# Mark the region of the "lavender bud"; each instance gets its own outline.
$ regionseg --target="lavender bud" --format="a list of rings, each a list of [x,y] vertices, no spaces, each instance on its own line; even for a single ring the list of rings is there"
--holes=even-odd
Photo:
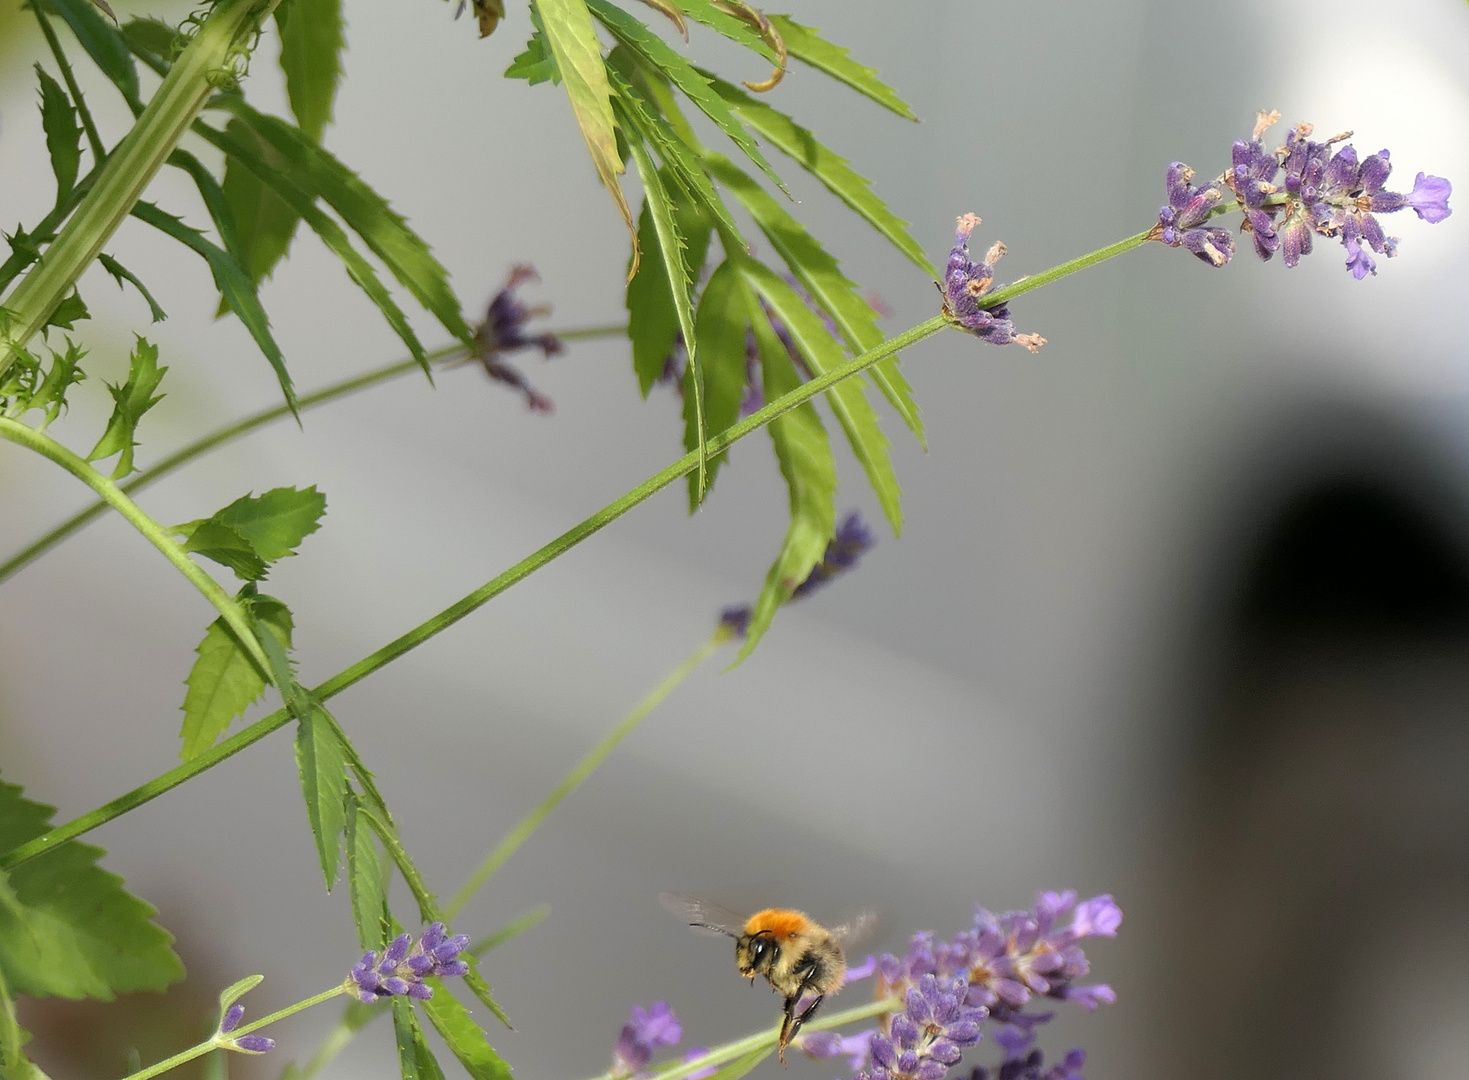
[[[274,1040],[265,1036],[253,1034],[247,1034],[222,1044],[231,1049],[250,1054],[264,1054],[274,1049],[275,1045]]]
[[[237,1002],[231,1005],[224,1015],[219,1026],[219,1033],[229,1033],[238,1027],[245,1011],[244,1005]]]

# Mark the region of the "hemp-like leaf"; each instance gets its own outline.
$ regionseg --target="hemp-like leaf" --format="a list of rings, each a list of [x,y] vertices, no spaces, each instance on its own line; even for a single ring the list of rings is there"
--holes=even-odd
[[[722,432],[738,420],[748,376],[746,344],[751,297],[739,272],[731,262],[725,261],[715,270],[701,293],[695,320],[695,334],[703,364],[706,421],[711,435]],[[728,450],[709,458],[708,487],[712,487],[719,466],[728,459]],[[692,450],[691,410],[685,409],[685,447]],[[689,492],[691,513],[697,507],[698,492],[690,475]]]
[[[346,824],[347,760],[333,726],[319,707],[310,707],[298,720],[296,755],[307,813],[328,891],[335,884],[341,859],[342,837]]]
[[[781,58],[766,40],[746,21],[720,9],[710,0],[681,0],[684,11],[689,17],[715,30],[724,36],[754,51],[772,63],[780,63]]]
[[[163,989],[183,978],[183,966],[171,947],[172,936],[151,921],[156,909],[125,891],[122,879],[95,865],[103,850],[74,839],[7,870],[10,902],[0,904],[0,968],[10,992],[36,997],[91,998],[110,1001],[117,994]],[[21,787],[0,782],[0,850],[8,851],[48,831],[54,808],[24,798]]]
[[[287,254],[301,216],[274,190],[263,182],[236,157],[227,155],[222,191],[231,209],[241,250],[240,259],[252,281],[258,286]],[[261,160],[278,169],[282,166],[277,153],[254,134],[243,122],[233,119],[226,125],[230,136],[252,147]]]
[[[105,271],[116,280],[120,289],[130,282],[144,299],[150,310],[151,319],[154,323],[166,320],[167,315],[140,279],[111,256],[105,253],[99,253],[98,261]]]
[[[112,476],[114,480],[126,476],[134,470],[133,455],[135,430],[141,417],[161,399],[162,395],[152,396],[168,369],[157,367],[158,348],[139,335],[130,358],[129,378],[122,385],[106,384],[114,400],[115,407],[107,428],[101,438],[88,456],[87,461],[96,461],[116,454],[120,455]]]
[[[67,348],[63,354],[52,350],[52,364],[41,383],[32,395],[28,404],[29,409],[44,409],[43,429],[55,421],[66,406],[66,391],[73,385],[82,381],[85,377],[79,366],[88,351],[67,338]]]
[[[247,495],[236,500],[214,514],[209,520],[221,523],[236,530],[249,541],[256,554],[269,563],[292,555],[305,537],[317,531],[326,507],[326,498],[313,486],[303,489],[284,487],[272,489],[259,496]]]
[[[222,618],[211,623],[196,650],[197,658],[185,682],[187,689],[183,705],[180,757],[186,762],[211,747],[238,716],[265,691],[266,678]],[[256,595],[247,599],[256,623],[275,636],[285,650],[291,647],[293,618],[285,604],[270,596]]]
[[[326,126],[331,122],[335,97],[342,72],[340,56],[344,46],[341,0],[285,0],[274,10],[281,41],[280,64],[285,74],[287,93],[293,113],[302,132],[313,141],[320,142]]]
[[[532,5],[530,10],[534,26],[532,35],[523,51],[515,57],[504,73],[504,77],[524,79],[532,86],[549,80],[556,84],[560,83],[560,73],[550,52],[544,33],[541,28],[537,9]]]
[[[36,63],[35,68],[41,87],[41,113],[48,152],[57,184],[56,205],[61,206],[75,185],[79,168],[83,130],[79,122],[76,109],[67,93],[40,65]]]
[[[359,812],[360,802],[355,796],[348,796],[345,832],[348,883],[354,918],[362,948],[369,950],[381,950],[388,941],[388,916],[385,871],[371,827],[362,818]]]
[[[268,564],[261,558],[247,539],[234,528],[212,520],[203,520],[181,527],[179,531],[183,534],[182,547],[184,551],[201,555],[229,568],[243,581],[254,582],[263,579],[268,573]]]
[[[751,616],[747,636],[736,662],[742,661],[753,651],[780,607],[821,558],[835,528],[836,467],[826,432],[812,404],[807,402],[771,421],[768,428],[789,494],[790,523],[780,551],[769,572]],[[770,401],[799,387],[801,380],[788,353],[762,308],[753,302],[750,316],[760,356],[765,400]]]
[[[120,33],[129,50],[160,73],[171,66],[175,45],[179,43],[179,35],[173,26],[157,18],[134,17],[120,27]]]
[[[918,120],[910,108],[892,89],[878,79],[876,71],[850,58],[849,51],[820,37],[817,30],[797,23],[788,16],[770,14],[769,19],[783,40],[790,55],[824,72],[905,119]]]
[[[440,1036],[473,1080],[511,1080],[511,1069],[490,1044],[487,1034],[476,1024],[466,1007],[453,997],[438,978],[428,978],[424,982],[434,990],[433,996],[423,1004],[423,1009]]]
[[[395,1040],[399,1057],[400,1074],[403,1080],[443,1080],[443,1074],[427,1043],[410,999],[400,996],[394,996],[391,1007],[394,1023]]]
[[[102,72],[119,90],[134,113],[140,113],[144,107],[141,99],[137,70],[126,42],[117,28],[101,16],[89,0],[44,0],[47,8],[60,16],[67,24],[83,48]]]
[[[78,291],[74,291],[65,297],[49,315],[45,326],[71,330],[76,322],[90,319],[90,314]]]

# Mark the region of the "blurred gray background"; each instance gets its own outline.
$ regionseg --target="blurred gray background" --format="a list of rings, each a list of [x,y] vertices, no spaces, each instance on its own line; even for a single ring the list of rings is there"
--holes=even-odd
[[[1045,1045],[1087,1047],[1091,1079],[1176,1076],[1462,1077],[1469,1057],[1469,734],[1469,401],[1469,257],[1462,210],[1437,228],[1397,214],[1402,255],[1359,284],[1330,243],[1293,271],[1242,255],[1223,272],[1153,246],[1032,295],[1015,305],[1016,324],[1051,341],[1038,357],[946,333],[904,356],[929,428],[927,455],[889,418],[909,521],[848,579],[784,613],[751,662],[726,675],[711,663],[672,697],[504,868],[459,920],[477,935],[544,901],[552,916],[492,957],[487,973],[517,1026],[496,1040],[522,1080],[568,1080],[601,1072],[630,1005],[671,1001],[693,1046],[720,1042],[772,1021],[776,1002],[735,977],[725,946],[687,934],[657,906],[658,890],[698,891],[734,908],[777,902],[833,919],[866,905],[884,912],[876,947],[898,950],[913,929],[961,930],[973,906],[1024,907],[1041,887],[1115,893],[1128,915],[1119,939],[1092,948],[1095,976],[1117,987],[1118,1005],[1058,1021]],[[877,67],[924,120],[906,124],[797,64],[772,99],[849,156],[940,261],[958,213],[983,215],[975,246],[1008,243],[1002,279],[1034,272],[1149,226],[1174,158],[1215,176],[1262,107],[1392,151],[1401,190],[1420,169],[1469,183],[1469,11],[1460,0],[1243,1],[1225,8],[1144,0],[887,4],[800,0],[793,12]],[[672,459],[682,430],[674,398],[638,399],[626,343],[611,339],[524,364],[558,408],[548,419],[472,368],[384,386],[216,452],[141,497],[162,521],[194,519],[249,490],[317,482],[330,498],[327,525],[270,579],[297,614],[302,676],[316,682],[458,598]],[[689,518],[682,488],[669,490],[455,628],[335,701],[436,889],[445,895],[567,767],[706,635],[720,606],[753,596],[784,527],[785,493],[762,437],[738,446],[707,507]],[[445,4],[348,2],[347,78],[327,141],[431,241],[468,305],[482,304],[516,261],[535,263],[557,328],[620,319],[626,235],[589,165],[562,92],[499,77],[529,33],[523,5],[485,42]],[[210,610],[116,518],[103,520],[0,587],[0,754],[4,775],[71,818],[174,764],[183,678]],[[282,732],[90,838],[178,935],[193,977],[167,1015],[196,1017],[234,977],[264,973],[253,1016],[340,979],[355,951],[345,895],[324,895],[300,805],[290,737]],[[210,321],[215,296],[201,264],[130,220],[110,249],[151,285],[172,317],[157,328],[169,397],[144,422],[143,465],[223,421],[279,400],[273,376],[235,320]],[[397,357],[400,347],[329,256],[307,237],[264,292],[298,386],[310,389]],[[51,202],[30,63],[45,51],[27,16],[0,14],[0,225],[35,221]],[[158,1032],[156,997],[104,1009],[64,1006],[31,1012],[54,1077],[122,1074],[121,1047],[178,1048],[187,1036]],[[792,165],[795,211],[891,309],[894,333],[933,314],[933,286]],[[89,497],[43,461],[0,449],[0,553],[27,543]],[[147,311],[98,272],[82,283],[95,317],[82,334],[115,377]],[[279,1025],[279,1050],[238,1075],[273,1076],[328,1028],[321,1009]],[[376,1028],[337,1059],[332,1077],[395,1076],[389,1030]],[[109,399],[94,378],[56,432],[84,450],[104,424]],[[759,66],[696,29],[692,51],[728,71],[761,78]],[[262,105],[285,111],[268,36],[248,88]],[[149,195],[199,225],[204,213],[177,176],[161,176]],[[880,518],[855,465],[844,455],[841,503]],[[117,98],[91,78],[90,101],[113,133],[124,120]],[[833,1074],[801,1060],[791,1075]]]

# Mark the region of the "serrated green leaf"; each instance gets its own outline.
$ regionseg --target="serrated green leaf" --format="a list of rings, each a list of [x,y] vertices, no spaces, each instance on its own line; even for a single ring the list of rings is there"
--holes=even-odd
[[[478,970],[479,962],[477,957],[461,956],[470,966],[470,970],[463,978],[464,985],[469,988],[479,1001],[508,1028],[513,1030],[507,1015],[494,998],[491,987]]]
[[[434,257],[428,246],[384,199],[330,153],[307,138],[301,130],[274,117],[256,111],[237,96],[225,95],[220,98],[222,105],[244,122],[292,166],[292,180],[330,205],[425,309],[431,312],[452,336],[467,343],[473,336],[448,281],[448,273]]]
[[[268,574],[268,565],[256,552],[248,540],[235,529],[214,521],[206,520],[179,528],[185,535],[181,545],[184,551],[201,555],[229,568],[243,581],[252,582],[263,579]]]
[[[316,196],[298,183],[298,179],[309,183],[309,179],[282,158],[279,169],[264,159],[248,144],[208,125],[198,124],[194,130],[220,149],[283,200],[320,238],[330,251],[341,260],[348,274],[374,303],[426,373],[430,371],[426,353],[402,311],[378,278],[370,263],[353,247],[346,233],[337,222],[315,206]]]
[[[180,39],[176,29],[171,25],[156,18],[136,17],[121,26],[120,32],[129,50],[156,70],[170,66],[175,54],[174,50]]]
[[[735,663],[743,661],[752,651],[770,625],[777,610],[822,557],[835,529],[836,468],[826,431],[809,401],[773,420],[768,428],[789,494],[790,522],[781,550],[769,571],[752,613],[746,640]],[[791,359],[758,302],[750,308],[750,317],[760,354],[765,401],[771,401],[799,387],[801,381]],[[736,261],[748,281],[746,258]]]
[[[397,996],[391,999],[391,1008],[394,1025],[395,1044],[397,1049],[402,1080],[432,1080],[420,1075],[417,1046],[423,1037],[410,1000],[405,997]]]
[[[722,156],[710,154],[705,159],[712,176],[727,186],[751,215],[795,277],[821,309],[831,317],[854,355],[878,345],[884,338],[872,307],[861,295],[857,286],[842,274],[838,262],[781,205],[758,186],[755,181]],[[926,449],[926,442],[921,418],[906,381],[898,370],[896,357],[888,357],[869,369],[875,382]]]
[[[547,906],[542,905],[523,914],[484,938],[472,943],[465,951],[476,957],[481,957],[486,953],[504,944],[537,925],[549,914],[551,909]]]
[[[31,1036],[18,1024],[14,1000],[4,976],[4,972],[0,969],[0,1076],[8,1080],[33,1080],[42,1075],[28,1060],[23,1049]],[[0,871],[0,896],[13,896],[4,878],[4,873]]]
[[[43,430],[58,418],[61,412],[66,406],[66,394],[69,387],[86,379],[79,366],[87,351],[67,338],[67,350],[63,354],[50,349],[53,362],[41,384],[30,398],[29,408],[44,409],[44,418],[40,426]]]
[[[349,796],[345,838],[346,846],[348,883],[354,918],[361,945],[368,950],[381,950],[387,942],[388,915],[385,872],[370,825],[361,819],[358,799]]]
[[[685,13],[691,18],[715,30],[724,36],[756,52],[770,62],[778,64],[782,62],[781,57],[750,23],[716,7],[710,0],[681,0]]]
[[[344,47],[341,0],[284,0],[274,13],[281,39],[280,64],[285,74],[288,97],[299,127],[313,141],[320,142],[326,126],[331,122],[335,97],[342,73],[341,54]]]
[[[340,724],[320,699],[313,696],[310,700],[313,706],[326,717],[337,737],[349,766],[362,789],[361,803],[374,815],[391,829],[396,829],[396,824],[375,782],[375,775],[367,768]]]
[[[182,707],[184,714],[180,735],[182,742],[180,757],[186,762],[212,746],[235,719],[265,691],[266,679],[222,617],[210,625],[196,650],[197,658],[186,680],[187,691]],[[293,619],[286,605],[272,597],[257,595],[249,599],[249,606],[256,622],[288,649],[292,644]]]
[[[167,315],[140,279],[127,269],[111,256],[105,253],[99,253],[98,260],[103,269],[117,281],[120,289],[130,282],[144,299],[150,310],[151,319],[154,323],[166,320]]]
[[[704,381],[694,333],[691,294],[692,285],[684,251],[684,244],[674,217],[674,209],[663,181],[641,141],[633,139],[628,144],[645,190],[645,204],[649,209],[658,243],[663,269],[687,355],[687,385],[693,404],[694,440],[699,459],[696,473],[698,502],[707,490],[707,430],[704,411]]]
[[[487,1034],[476,1024],[466,1007],[453,997],[438,978],[428,978],[424,982],[433,988],[433,996],[422,1005],[423,1009],[440,1036],[473,1080],[511,1080],[511,1069],[490,1044]]]
[[[533,4],[531,10],[536,25],[525,49],[515,57],[504,73],[504,77],[524,79],[532,86],[549,80],[556,84],[560,83],[560,75],[539,24],[539,16]]]
[[[251,990],[264,981],[264,976],[259,974],[244,977],[222,990],[219,996],[219,1007],[222,1015],[228,1011],[229,1007]]]
[[[171,947],[172,936],[151,921],[156,909],[124,891],[122,879],[95,865],[103,849],[72,840],[7,870],[9,889],[25,915],[18,918],[12,906],[0,904],[0,965],[12,993],[40,997],[112,999],[116,994],[162,989],[183,978],[183,966]],[[0,782],[0,850],[9,851],[49,830],[53,808],[24,798],[21,787]]]
[[[67,93],[40,65],[36,63],[35,68],[41,87],[41,113],[48,152],[57,184],[56,206],[60,206],[75,186],[79,168],[83,130],[79,122],[76,109]]]
[[[627,331],[632,347],[633,366],[644,398],[662,373],[666,360],[674,350],[679,326],[649,207],[645,199],[639,218],[639,246],[644,253],[637,270],[626,282],[625,304],[629,315]]]
[[[64,298],[47,318],[46,327],[56,327],[68,330],[74,329],[76,322],[90,319],[90,314],[78,291],[74,291]]]
[[[695,333],[703,363],[707,425],[710,433],[720,433],[737,422],[748,378],[746,346],[750,297],[740,273],[728,260],[716,269],[701,293],[695,323]],[[710,458],[708,484],[712,487],[719,466],[729,458],[726,451]],[[690,448],[692,415],[686,410],[685,447]],[[691,475],[689,489],[691,511],[697,508],[697,495]]]
[[[425,923],[440,921],[440,914],[436,896],[428,887],[425,880],[389,823],[366,807],[359,807],[359,814],[371,827],[382,843],[387,854],[397,868],[415,899],[421,921]]]
[[[932,276],[938,277],[922,248],[908,232],[906,222],[894,215],[872,191],[868,181],[851,169],[847,161],[819,142],[813,134],[782,113],[707,72],[703,72],[719,95],[750,128],[805,169],[865,220],[916,265]]]
[[[132,214],[182,243],[205,259],[221,296],[244,325],[274,370],[286,401],[294,414],[297,409],[296,395],[283,356],[270,331],[268,318],[260,302],[254,283],[233,256],[208,240],[197,230],[187,225],[180,219],[163,211],[151,203],[140,201],[132,208]]]
[[[248,271],[248,260],[239,235],[232,206],[219,183],[204,165],[192,154],[176,148],[169,157],[169,164],[182,169],[190,174],[211,218],[224,249],[241,269]],[[229,310],[229,305],[222,298],[219,310],[220,315]],[[252,285],[259,285],[252,278]]]
[[[120,91],[134,113],[139,113],[143,110],[136,67],[127,45],[118,29],[101,16],[90,0],[44,0],[47,8],[60,16],[67,24],[83,48],[102,72]]]
[[[910,108],[893,90],[878,79],[876,70],[861,64],[851,58],[848,50],[822,39],[816,29],[804,26],[785,15],[768,15],[785,44],[788,54],[824,72],[905,119],[918,120]]]
[[[707,116],[784,192],[784,184],[768,163],[754,141],[720,95],[714,92],[709,77],[698,70],[639,21],[605,0],[584,0],[592,12],[616,37],[644,62],[667,77]]]
[[[289,249],[301,216],[276,191],[264,183],[236,157],[227,155],[222,190],[232,212],[241,249],[241,262],[257,286],[268,277]],[[263,163],[278,171],[284,165],[278,154],[239,120],[231,119],[226,128],[233,138],[252,146]]]
[[[115,480],[133,472],[134,437],[138,422],[144,414],[161,400],[163,395],[152,396],[168,369],[157,367],[158,348],[138,335],[131,355],[129,377],[123,385],[106,384],[116,404],[106,431],[88,456],[87,461],[95,461],[121,453],[113,474]]]
[[[342,838],[346,822],[345,799],[347,792],[347,760],[332,726],[319,708],[308,708],[298,721],[296,755],[308,817],[328,891],[335,883],[341,858]]]
[[[248,541],[254,552],[268,564],[293,555],[305,537],[317,531],[326,507],[326,497],[313,486],[303,489],[284,487],[272,489],[259,496],[247,494],[218,511],[209,518],[180,527],[180,532],[208,521],[221,524],[234,530]]]
[[[576,119],[599,177],[613,199],[634,242],[634,270],[637,257],[636,234],[631,212],[617,177],[625,171],[616,143],[608,80],[599,40],[585,0],[534,0],[550,53],[560,74]]]

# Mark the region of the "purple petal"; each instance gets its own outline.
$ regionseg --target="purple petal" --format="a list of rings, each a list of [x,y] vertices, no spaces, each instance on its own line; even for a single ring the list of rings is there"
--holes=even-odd
[[[1449,216],[1452,212],[1448,206],[1448,200],[1451,194],[1451,183],[1446,179],[1419,172],[1413,190],[1407,197],[1407,201],[1421,219],[1430,223],[1437,223]]]
[[[415,981],[408,984],[407,991],[407,996],[420,1000],[428,1000],[432,998],[433,994],[433,988],[423,983]]]
[[[1344,246],[1347,252],[1346,266],[1356,280],[1362,280],[1370,274],[1376,275],[1376,265],[1373,259],[1357,240],[1347,240]]]
[[[233,1031],[239,1024],[244,1014],[245,1009],[243,1004],[237,1003],[231,1005],[220,1022],[219,1029],[220,1033],[227,1033]]]
[[[1114,937],[1122,923],[1123,913],[1110,894],[1104,894],[1084,901],[1077,907],[1071,927],[1078,937],[1099,936]]]
[[[420,947],[425,952],[432,952],[443,940],[446,933],[445,923],[435,922],[424,931],[420,939]]]
[[[435,974],[440,978],[463,976],[469,973],[469,964],[461,959],[444,964],[436,965]]]

